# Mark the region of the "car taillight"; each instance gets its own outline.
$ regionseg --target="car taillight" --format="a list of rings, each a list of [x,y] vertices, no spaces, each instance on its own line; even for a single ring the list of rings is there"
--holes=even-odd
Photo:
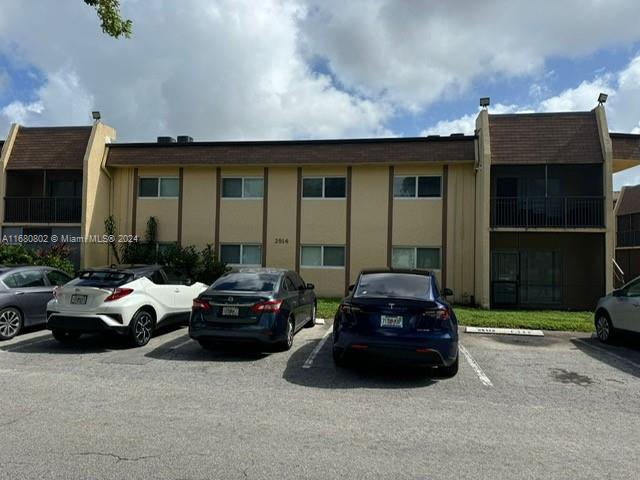
[[[359,307],[351,305],[352,304],[342,304],[339,306],[339,310],[343,313],[347,314],[351,314],[357,312],[361,310]]]
[[[130,288],[116,288],[111,295],[107,296],[104,300],[104,302],[114,301],[124,297],[132,293],[134,290]]]
[[[283,300],[270,300],[264,302],[258,303],[252,306],[251,311],[255,313],[259,313],[278,312],[282,306]]]
[[[450,310],[447,308],[440,308],[442,309],[430,310],[425,311],[417,324],[417,330],[440,330],[448,327],[448,323],[450,319]]]
[[[195,298],[193,299],[192,308],[194,310],[198,309],[201,310],[210,310],[211,306],[209,302],[206,300],[199,298]]]

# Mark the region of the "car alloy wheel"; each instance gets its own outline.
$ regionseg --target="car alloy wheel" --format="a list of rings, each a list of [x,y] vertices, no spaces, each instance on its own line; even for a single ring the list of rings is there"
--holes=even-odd
[[[10,307],[0,311],[0,339],[5,340],[11,339],[20,331],[22,324],[22,320],[20,312],[16,308]]]
[[[133,332],[136,345],[141,346],[146,345],[149,341],[151,337],[153,329],[153,319],[150,313],[144,311],[137,313],[134,323],[134,328]]]
[[[611,335],[611,328],[609,319],[603,314],[600,314],[596,322],[596,332],[599,339],[603,342],[609,342]]]

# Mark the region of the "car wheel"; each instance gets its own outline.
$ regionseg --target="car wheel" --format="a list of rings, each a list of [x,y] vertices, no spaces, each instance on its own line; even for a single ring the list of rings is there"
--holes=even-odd
[[[441,367],[439,370],[440,376],[443,378],[451,378],[457,375],[459,368],[459,353],[458,355],[453,363],[449,366]]]
[[[610,319],[608,314],[605,312],[599,312],[596,318],[595,323],[596,333],[599,340],[604,343],[611,343],[615,336],[615,330]]]
[[[314,303],[312,310],[310,319],[305,326],[305,328],[311,328],[315,326],[316,314],[317,308],[315,304]]]
[[[52,330],[52,334],[55,339],[59,342],[65,344],[71,344],[79,338],[81,334],[78,332],[73,332],[65,330],[59,330],[55,329],[57,330]]]
[[[333,346],[332,350],[332,354],[334,365],[339,368],[344,368],[348,366],[348,363],[346,357],[345,359],[344,350],[340,348]]]
[[[292,347],[294,334],[295,332],[294,321],[292,317],[289,317],[287,321],[286,331],[285,334],[285,338],[278,344],[277,349],[279,351],[288,351]]]
[[[131,322],[131,339],[134,346],[139,347],[146,345],[150,340],[154,330],[154,320],[152,314],[145,310],[139,310],[134,316]]]
[[[21,312],[17,309],[13,307],[8,307],[0,310],[0,340],[8,340],[16,336],[22,328],[23,324],[23,320]]]

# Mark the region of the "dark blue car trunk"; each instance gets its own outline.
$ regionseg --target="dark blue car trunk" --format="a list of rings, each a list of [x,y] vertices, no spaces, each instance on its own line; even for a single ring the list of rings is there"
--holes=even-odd
[[[201,299],[209,302],[211,308],[208,310],[202,310],[203,319],[208,322],[220,324],[220,323],[233,324],[253,324],[258,323],[261,314],[252,311],[252,307],[256,304],[268,300],[270,297],[256,295],[255,293],[243,292],[217,292],[214,294],[206,295],[202,295]],[[224,310],[231,308],[238,308],[238,315],[225,314]]]
[[[436,311],[439,307],[436,302],[404,299],[357,299],[352,300],[351,305],[352,311],[351,315],[354,328],[358,333],[370,336],[391,337],[412,336],[427,331],[441,330],[442,327],[436,317]],[[381,326],[383,316],[390,317],[402,317],[402,327]]]

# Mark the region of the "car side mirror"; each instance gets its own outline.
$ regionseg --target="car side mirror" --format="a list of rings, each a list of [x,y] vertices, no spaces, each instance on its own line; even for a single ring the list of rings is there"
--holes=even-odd
[[[617,290],[613,290],[612,295],[614,297],[621,297],[625,296],[625,291],[622,289],[615,289]]]
[[[312,283],[307,283],[306,285],[306,289],[308,290],[312,290],[315,289],[315,285]]]
[[[443,297],[453,296],[454,294],[454,292],[449,288],[443,288],[441,293]]]
[[[194,283],[193,280],[191,278],[188,278],[183,281],[183,285],[188,286],[194,285],[192,284]]]
[[[348,286],[348,291],[351,292],[355,289],[355,285],[353,284],[352,284]]]

